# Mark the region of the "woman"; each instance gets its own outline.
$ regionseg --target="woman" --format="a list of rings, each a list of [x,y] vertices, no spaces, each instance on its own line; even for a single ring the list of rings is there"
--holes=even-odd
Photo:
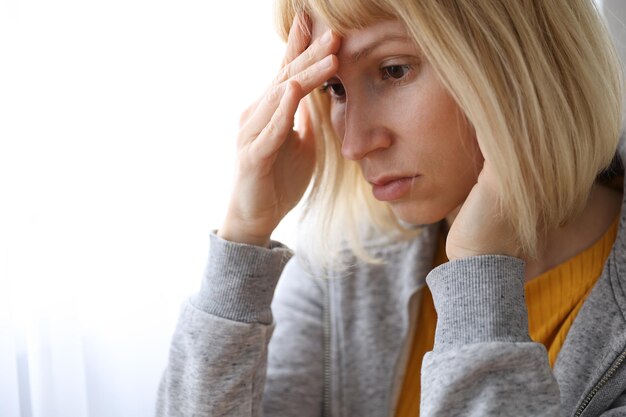
[[[622,105],[622,79],[614,48],[591,1],[413,0],[278,0],[280,29],[288,38],[284,66],[265,95],[243,113],[238,143],[238,176],[225,222],[211,237],[210,258],[201,290],[183,308],[159,394],[158,415],[314,416],[567,415],[626,415],[626,233],[623,229],[623,147],[618,150]],[[303,224],[307,234],[295,258],[285,246],[270,240],[273,229],[302,197],[315,172]],[[293,131],[293,116],[300,106],[302,124]]]

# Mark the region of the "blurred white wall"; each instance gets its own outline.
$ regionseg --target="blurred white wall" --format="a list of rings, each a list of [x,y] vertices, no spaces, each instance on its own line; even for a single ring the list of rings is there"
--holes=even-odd
[[[239,113],[261,93],[281,63],[283,46],[273,28],[272,1],[244,0],[229,2],[142,0],[81,1],[77,0],[0,0],[0,346],[0,416],[126,417],[151,416],[159,376],[163,369],[178,309],[185,297],[197,290],[206,259],[209,230],[218,228],[226,207],[232,176]],[[18,382],[30,390],[17,393]]]

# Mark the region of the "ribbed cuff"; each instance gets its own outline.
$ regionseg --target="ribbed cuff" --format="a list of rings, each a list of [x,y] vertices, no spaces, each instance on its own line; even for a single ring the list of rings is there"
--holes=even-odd
[[[514,342],[525,342],[530,340],[528,333],[528,317],[524,294],[524,261],[517,258],[499,255],[480,256],[458,259],[443,264],[431,271],[427,278],[427,283],[432,294],[438,317],[435,339],[435,350],[443,350],[457,345],[497,341]]]
[[[214,231],[210,236],[210,245],[209,258],[199,293],[194,296],[191,301],[194,306],[210,314],[231,320],[249,323],[271,324],[272,316],[270,307],[276,285],[284,267],[293,254],[287,247],[278,242],[271,241],[269,249],[251,245],[231,242],[218,237]]]

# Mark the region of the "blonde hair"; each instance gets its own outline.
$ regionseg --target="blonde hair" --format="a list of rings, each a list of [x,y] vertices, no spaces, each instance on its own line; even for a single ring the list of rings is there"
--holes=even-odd
[[[352,29],[361,29],[380,19],[397,19],[402,22],[474,129],[484,156],[491,164],[499,181],[500,208],[515,230],[520,247],[526,256],[536,256],[539,240],[550,230],[564,224],[582,211],[597,176],[611,161],[615,154],[621,129],[623,84],[620,62],[611,38],[592,0],[543,1],[538,0],[276,0],[278,30],[285,40],[296,12],[313,13],[341,35]],[[317,139],[317,162],[316,173],[301,223],[306,239],[300,239],[298,250],[308,263],[334,268],[345,266],[352,253],[364,261],[377,262],[364,243],[374,235],[389,241],[414,237],[418,229],[402,227],[387,205],[374,199],[356,164],[341,157],[340,143],[330,124],[328,98],[316,91],[309,97]]]

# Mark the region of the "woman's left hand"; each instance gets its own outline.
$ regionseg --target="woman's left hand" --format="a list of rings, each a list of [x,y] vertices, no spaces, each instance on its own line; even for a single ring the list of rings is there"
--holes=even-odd
[[[513,229],[509,221],[501,215],[499,207],[499,199],[497,191],[497,182],[490,164],[485,160],[477,181],[464,202],[456,209],[458,213],[449,230],[446,242],[446,252],[449,260],[473,256],[493,254],[521,257],[521,252]]]

